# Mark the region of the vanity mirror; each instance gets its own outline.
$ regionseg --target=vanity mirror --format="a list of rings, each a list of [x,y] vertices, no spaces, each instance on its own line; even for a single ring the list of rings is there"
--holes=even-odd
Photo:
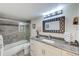
[[[47,32],[60,33],[64,33],[65,31],[65,16],[61,16],[61,17],[54,18],[52,19],[44,20],[43,23],[43,32]]]

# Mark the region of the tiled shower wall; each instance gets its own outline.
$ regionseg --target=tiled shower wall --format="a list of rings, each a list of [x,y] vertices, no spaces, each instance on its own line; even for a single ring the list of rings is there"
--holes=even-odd
[[[25,38],[24,33],[23,32],[19,32],[18,27],[19,26],[6,25],[0,25],[0,34],[4,35],[3,36],[4,41],[3,39],[4,43],[4,45],[16,42]]]

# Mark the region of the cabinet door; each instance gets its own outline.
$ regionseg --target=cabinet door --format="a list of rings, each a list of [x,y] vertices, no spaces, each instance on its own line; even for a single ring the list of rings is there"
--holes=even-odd
[[[32,56],[35,56],[36,54],[35,47],[36,49],[35,45],[31,44],[30,48],[30,52]]]
[[[42,44],[40,42],[33,40],[31,40],[31,47],[30,45],[31,51],[31,55],[38,56],[42,56],[42,48],[40,44]]]
[[[78,56],[76,54],[69,52],[62,50],[62,56]]]
[[[32,44],[31,45],[31,49],[32,53],[31,51],[32,55],[43,56],[61,56],[61,49],[59,49],[55,47],[49,45],[38,41],[32,40],[31,39]]]
[[[45,45],[44,49],[45,47],[45,55],[48,56],[61,56],[61,50],[55,47],[49,45]]]

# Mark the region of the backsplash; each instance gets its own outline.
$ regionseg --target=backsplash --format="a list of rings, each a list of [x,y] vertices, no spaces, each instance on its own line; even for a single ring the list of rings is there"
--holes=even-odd
[[[51,36],[52,39],[59,39],[57,40],[61,39],[64,40],[64,38],[56,37]],[[48,38],[48,36],[39,34],[39,38],[40,37]]]

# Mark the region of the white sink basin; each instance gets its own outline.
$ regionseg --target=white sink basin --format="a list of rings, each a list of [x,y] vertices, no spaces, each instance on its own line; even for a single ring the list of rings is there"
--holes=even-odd
[[[42,41],[49,43],[55,43],[55,41],[46,39],[42,39]]]

